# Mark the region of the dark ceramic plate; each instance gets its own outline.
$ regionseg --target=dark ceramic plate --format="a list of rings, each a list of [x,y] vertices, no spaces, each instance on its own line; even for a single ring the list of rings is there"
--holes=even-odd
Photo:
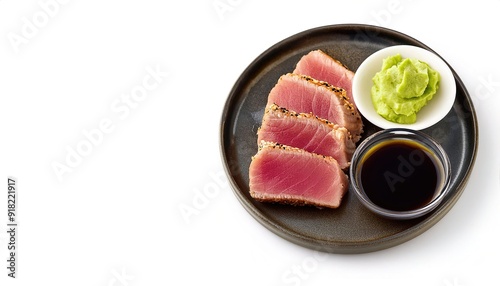
[[[251,158],[257,151],[256,133],[261,121],[269,92],[281,75],[292,71],[299,58],[313,49],[321,49],[355,71],[364,59],[374,52],[388,46],[405,44],[430,49],[417,40],[399,32],[379,27],[363,25],[333,25],[308,30],[287,38],[268,49],[252,62],[236,82],[228,97],[222,116],[221,129],[221,149],[223,162],[235,194],[246,210],[265,227],[280,236],[292,242],[315,250],[338,253],[361,253],[379,250],[394,246],[409,240],[424,232],[440,220],[453,206],[459,198],[465,187],[474,163],[478,144],[478,129],[476,115],[469,94],[457,74],[453,71],[457,87],[457,94],[453,108],[441,122],[423,131],[436,139],[448,153],[452,167],[451,191],[440,206],[424,217],[406,221],[398,221],[381,218],[365,209],[351,191],[347,192],[339,209],[320,209],[313,207],[297,207],[257,202],[250,197],[248,171]],[[380,129],[364,120],[365,128],[364,138]]]

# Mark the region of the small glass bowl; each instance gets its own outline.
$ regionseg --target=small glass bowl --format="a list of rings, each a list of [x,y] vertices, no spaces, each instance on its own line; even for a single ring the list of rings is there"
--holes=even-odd
[[[449,159],[443,148],[429,136],[422,132],[403,128],[394,128],[380,131],[366,138],[358,147],[353,155],[350,169],[351,187],[354,192],[363,205],[376,214],[387,218],[400,220],[417,218],[430,212],[436,208],[443,200],[449,191],[449,187],[451,174],[451,168]],[[370,193],[388,186],[381,186],[388,182],[381,179],[382,184],[375,186],[371,185],[367,186],[363,186],[362,178],[363,166],[365,162],[370,156],[374,156],[385,144],[391,144],[396,142],[406,142],[410,145],[423,147],[418,150],[425,151],[428,157],[432,158],[437,171],[436,187],[432,196],[429,196],[426,203],[416,208],[397,210],[375,204],[365,191],[371,189]],[[412,166],[408,165],[400,169],[398,165],[398,170],[411,170]],[[409,178],[410,174],[401,174],[400,178]],[[386,162],[381,162],[375,161],[375,166],[382,165]],[[417,160],[410,160],[405,163],[411,162],[417,162]],[[380,154],[372,158],[378,158]],[[397,178],[398,174],[394,176]]]

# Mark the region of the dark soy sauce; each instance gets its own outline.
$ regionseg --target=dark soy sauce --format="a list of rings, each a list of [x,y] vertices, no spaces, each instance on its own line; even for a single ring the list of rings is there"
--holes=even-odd
[[[366,194],[372,202],[383,208],[396,211],[404,211],[413,210],[421,207],[433,200],[439,191],[438,185],[440,185],[443,177],[441,169],[434,154],[424,146],[418,143],[406,140],[391,140],[391,141],[380,143],[367,152],[363,158],[360,171],[361,183]]]

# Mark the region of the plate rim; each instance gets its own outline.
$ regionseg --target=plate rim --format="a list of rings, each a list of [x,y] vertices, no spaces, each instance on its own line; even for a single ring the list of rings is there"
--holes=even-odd
[[[277,42],[259,54],[241,73],[232,86],[224,104],[220,122],[219,137],[220,142],[219,149],[224,169],[232,190],[241,204],[249,214],[268,230],[285,239],[300,246],[324,252],[348,254],[364,253],[382,250],[404,243],[418,236],[432,227],[444,217],[460,198],[468,183],[476,160],[479,143],[479,128],[476,111],[470,95],[463,82],[450,64],[436,52],[420,41],[404,33],[386,27],[364,24],[331,24],[312,28],[296,33]],[[359,30],[364,29],[393,36],[401,40],[402,38],[434,53],[444,61],[450,68],[454,76],[457,88],[463,91],[465,102],[471,107],[469,111],[472,117],[473,137],[473,146],[471,146],[471,158],[466,167],[466,171],[463,178],[457,185],[455,189],[456,195],[446,198],[449,202],[446,207],[437,209],[429,215],[430,219],[423,223],[416,224],[398,233],[379,239],[375,245],[371,242],[340,242],[322,240],[319,245],[317,239],[308,237],[284,227],[263,215],[242,195],[238,185],[232,176],[231,169],[226,153],[225,138],[226,123],[237,90],[241,83],[257,64],[276,53],[285,43],[294,41],[312,33],[320,33],[326,30],[335,30],[339,32],[343,30]]]

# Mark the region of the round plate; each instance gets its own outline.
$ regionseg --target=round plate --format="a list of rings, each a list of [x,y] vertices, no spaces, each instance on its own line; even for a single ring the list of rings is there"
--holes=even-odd
[[[476,114],[469,95],[461,80],[453,69],[457,90],[455,102],[448,115],[435,125],[423,130],[441,144],[448,154],[452,167],[451,190],[445,199],[434,211],[423,217],[406,221],[391,220],[380,217],[370,212],[361,204],[350,190],[346,194],[340,207],[336,209],[321,209],[313,207],[298,207],[258,202],[250,197],[248,172],[251,158],[257,151],[257,130],[260,126],[268,94],[281,75],[292,71],[300,58],[311,50],[320,49],[337,59],[355,72],[363,60],[373,53],[385,47],[396,45],[413,45],[430,50],[426,45],[400,32],[374,26],[351,24],[320,27],[305,31],[281,41],[264,52],[249,65],[236,82],[230,93],[223,111],[221,123],[221,150],[223,163],[235,194],[243,206],[257,221],[276,234],[299,245],[320,251],[339,253],[359,253],[375,251],[394,246],[409,240],[424,232],[436,223],[449,211],[459,198],[465,187],[475,161],[478,141],[478,128]],[[364,120],[364,138],[380,129]]]

